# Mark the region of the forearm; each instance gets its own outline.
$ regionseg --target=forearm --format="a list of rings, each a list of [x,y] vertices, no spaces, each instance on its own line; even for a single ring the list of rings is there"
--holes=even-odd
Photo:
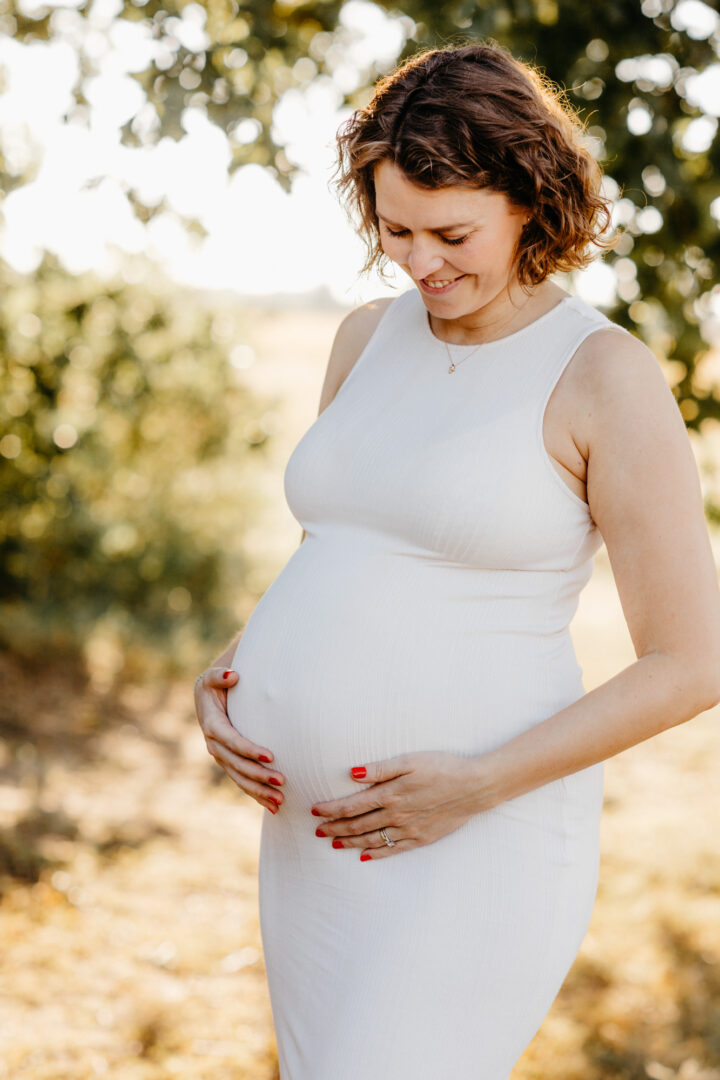
[[[717,700],[704,689],[707,681],[694,677],[687,663],[676,657],[661,653],[649,653],[575,702],[495,749],[472,759],[471,778],[480,811],[604,760],[660,732],[690,719],[714,705]]]

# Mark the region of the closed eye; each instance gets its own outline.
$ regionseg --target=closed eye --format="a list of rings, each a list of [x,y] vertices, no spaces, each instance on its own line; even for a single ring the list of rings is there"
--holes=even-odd
[[[467,240],[470,234],[466,234],[459,238],[454,238],[440,237],[443,242],[450,245],[457,245],[461,244]],[[394,231],[387,226],[384,226],[389,234],[394,237],[399,237],[407,234],[408,230],[404,230]]]

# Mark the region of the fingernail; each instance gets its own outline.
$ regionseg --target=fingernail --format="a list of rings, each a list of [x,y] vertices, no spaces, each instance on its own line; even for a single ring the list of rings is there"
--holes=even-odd
[[[279,807],[281,804],[281,800],[275,797],[271,796],[267,797],[277,806]]]
[[[273,777],[269,777],[269,782],[276,785],[281,785],[282,781],[280,779]]]
[[[272,759],[268,755],[260,754],[262,755],[258,755],[258,760],[262,762],[269,763]]]
[[[337,849],[339,848],[343,848],[344,846],[341,840],[337,838],[335,838],[332,842],[332,847]]]
[[[266,807],[271,813],[275,814],[279,811],[278,810],[277,808],[273,809],[270,807]]]
[[[319,827],[315,830],[315,835],[319,837],[325,837],[328,835]]]
[[[360,857],[361,862],[362,861],[366,861],[371,859],[372,857],[371,855],[367,853],[363,853]]]
[[[356,779],[360,779],[365,777],[367,771],[365,767],[353,767],[351,770],[352,777]]]
[[[312,814],[316,816],[322,816],[321,812],[314,808],[311,811]]]
[[[223,674],[222,678],[227,678],[233,673],[232,670],[226,670]]]

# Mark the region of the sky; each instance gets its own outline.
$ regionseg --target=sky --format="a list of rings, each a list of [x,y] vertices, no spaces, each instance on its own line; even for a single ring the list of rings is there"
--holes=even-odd
[[[363,70],[372,57],[390,70],[414,24],[406,16],[390,17],[367,0],[349,0],[341,10],[342,44],[330,75],[317,79],[304,91],[287,91],[275,109],[273,135],[300,171],[288,195],[264,168],[252,164],[227,175],[231,151],[226,135],[196,108],[186,109],[181,119],[185,135],[179,142],[165,137],[155,146],[123,147],[119,140],[120,127],[139,111],[140,130],[152,124],[152,112],[131,72],[142,70],[157,46],[140,24],[117,19],[119,0],[96,0],[86,20],[69,4],[43,3],[54,10],[54,41],[24,45],[0,33],[0,141],[8,166],[16,171],[36,162],[35,178],[6,196],[0,221],[0,256],[22,273],[35,270],[45,249],[54,252],[71,273],[94,270],[111,276],[125,255],[150,255],[177,282],[203,288],[235,290],[242,295],[307,291],[324,285],[337,302],[351,306],[395,291],[374,275],[358,279],[365,252],[329,185],[334,165],[334,134],[351,110],[341,107],[342,91],[363,84]],[[720,62],[688,82],[688,97],[706,113],[690,124],[685,143],[701,150],[714,138],[720,113]],[[675,26],[700,39],[719,27],[720,17],[701,0],[680,0],[672,15]],[[575,279],[578,291],[593,303],[611,303],[616,287],[615,273],[599,260]],[[188,49],[203,47],[205,11],[192,2],[174,22],[174,34]],[[71,92],[78,72],[78,43],[103,69],[86,84],[89,107],[78,110]],[[661,83],[673,74],[667,57],[641,57],[624,61],[623,78],[636,79],[638,71]],[[125,194],[131,187],[145,203],[156,204],[164,198],[169,206],[146,226],[138,221]],[[205,238],[189,235],[177,215],[197,217],[208,232]],[[639,105],[627,116],[630,129],[641,135],[648,114]],[[659,227],[659,212],[649,207],[643,228],[650,233]],[[236,136],[250,142],[254,133],[252,120]],[[409,280],[400,270],[390,281],[405,289]],[[618,199],[616,221],[631,210]],[[24,10],[31,13],[33,0],[25,0]]]

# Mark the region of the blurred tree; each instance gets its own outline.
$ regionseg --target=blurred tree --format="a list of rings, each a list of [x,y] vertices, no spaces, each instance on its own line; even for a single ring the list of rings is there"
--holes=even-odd
[[[246,459],[267,440],[259,409],[240,381],[240,372],[228,360],[229,346],[241,335],[237,313],[207,310],[174,285],[150,289],[146,282],[109,284],[90,275],[72,277],[47,256],[38,271],[28,278],[1,267],[0,320],[0,494],[0,622],[4,643],[20,651],[53,638],[72,647],[101,619],[111,618],[122,644],[140,646],[160,640],[169,661],[183,662],[183,641],[198,657],[197,643],[224,642],[238,627],[230,602],[243,586],[242,537],[254,510]],[[222,570],[232,573],[233,591],[225,588]]]
[[[720,38],[720,17],[702,0],[605,0],[599,5],[576,0],[462,0],[440,5],[430,0],[374,0],[402,29],[402,60],[420,47],[491,37],[510,47],[518,57],[537,64],[562,87],[587,121],[587,136],[619,194],[618,216],[627,230],[619,248],[605,259],[619,274],[619,301],[612,317],[637,332],[670,366],[676,396],[689,427],[720,418],[715,378],[695,378],[695,368],[708,354],[708,327],[718,326],[712,308],[720,241],[710,205],[720,196],[720,152],[716,117],[704,115],[696,100],[697,77],[716,61]],[[200,107],[226,132],[232,151],[231,172],[248,162],[266,166],[287,191],[298,168],[272,136],[273,107],[288,89],[305,90],[316,78],[335,79],[339,103],[354,109],[367,101],[372,84],[389,66],[357,67],[354,89],[340,89],[349,82],[348,50],[357,36],[342,0],[207,0],[202,4],[180,0],[119,0],[119,20],[136,24],[152,47],[152,56],[133,74],[144,91],[144,105],[122,131],[125,144],[139,146],[165,137],[182,138],[181,113],[187,106]],[[72,8],[29,7],[11,0],[0,0],[0,29],[23,42],[61,37],[75,44],[80,56],[73,119],[89,114],[85,85],[103,62],[97,39],[103,16],[89,0],[83,0]],[[28,178],[12,174],[0,159],[0,185],[7,192]],[[128,195],[139,215],[145,220],[164,207],[143,207],[134,191]]]

